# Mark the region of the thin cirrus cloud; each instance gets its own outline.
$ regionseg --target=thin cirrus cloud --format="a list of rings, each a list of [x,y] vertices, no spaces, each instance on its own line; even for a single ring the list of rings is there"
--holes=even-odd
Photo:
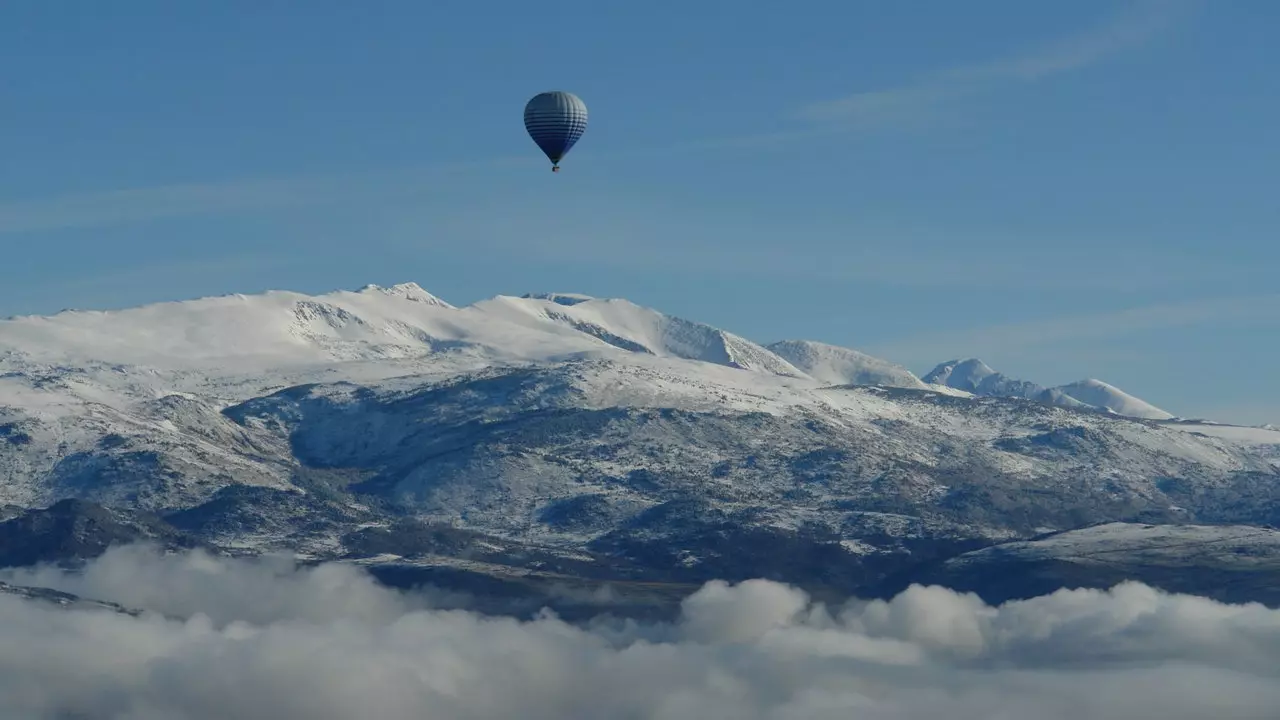
[[[557,207],[516,198],[492,206],[503,211],[480,214],[452,209],[406,214],[397,233],[404,244],[420,244],[422,236],[469,237],[471,242],[532,259],[627,269],[646,268],[703,274],[868,283],[880,287],[925,288],[991,288],[1031,290],[1124,290],[1163,288],[1180,283],[1192,275],[1200,282],[1239,280],[1242,269],[1231,265],[1207,267],[1171,250],[1157,254],[1112,245],[1110,261],[1080,273],[1060,270],[1085,258],[1070,235],[1048,236],[1049,242],[1021,247],[1002,236],[978,236],[925,225],[910,227],[834,227],[822,224],[744,223],[739,213],[708,208],[685,208],[635,194],[622,199],[599,193],[582,204],[589,210],[564,216]],[[971,248],[989,246],[993,241],[1005,247],[999,252],[974,253]]]
[[[528,158],[487,158],[476,161],[377,171],[235,179],[222,182],[202,182],[121,189],[15,201],[0,205],[0,235],[125,225],[167,218],[285,208],[348,200],[362,193],[377,193],[376,197],[386,197],[388,193],[411,193],[447,178],[448,171],[471,167],[521,162],[528,162]]]
[[[952,68],[914,83],[888,89],[856,93],[842,98],[814,103],[802,108],[799,113],[802,118],[823,123],[885,120],[929,111],[953,100],[1013,83],[1028,83],[1091,66],[1129,48],[1140,45],[1172,27],[1189,5],[1189,0],[1147,0],[1128,5],[1093,28],[1026,53],[995,61]]]
[[[1021,350],[1070,342],[1107,339],[1135,332],[1205,325],[1229,320],[1264,325],[1280,325],[1280,294],[1219,297],[1150,305],[1109,312],[1069,316],[920,335],[880,344],[868,351],[896,357],[919,357],[935,355],[941,350],[953,353],[959,348],[966,348],[988,354]]]
[[[84,193],[12,202],[0,206],[0,235],[121,225],[166,218],[241,210],[280,207],[316,202],[336,191],[342,183],[332,178],[299,178],[240,180],[217,183],[191,183]]]

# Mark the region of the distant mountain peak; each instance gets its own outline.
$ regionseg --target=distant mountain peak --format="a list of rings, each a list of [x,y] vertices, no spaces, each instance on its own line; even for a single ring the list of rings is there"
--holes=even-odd
[[[1100,380],[1092,378],[1053,388],[1006,376],[976,357],[960,357],[940,364],[921,379],[900,365],[847,348],[809,340],[782,340],[766,347],[718,327],[666,314],[621,298],[599,298],[579,293],[547,292],[513,296],[500,295],[458,309],[412,281],[388,286],[373,285],[315,295],[280,290],[157,303],[120,310],[67,312],[54,316],[16,318],[0,322],[0,357],[23,363],[69,364],[84,361],[174,369],[184,368],[248,378],[278,368],[321,367],[334,362],[370,362],[369,373],[394,372],[388,360],[401,359],[421,364],[437,357],[441,363],[542,362],[623,352],[701,362],[834,385],[875,385],[1038,400],[1053,405],[1152,419],[1171,419],[1175,416]]]
[[[835,385],[878,385],[919,389],[924,389],[927,385],[903,366],[848,348],[807,340],[784,340],[769,344],[766,348],[817,380]]]
[[[1032,398],[1043,392],[1044,388],[1033,383],[1009,377],[993,369],[983,361],[977,358],[951,360],[940,364],[921,379],[927,383],[944,386],[978,395],[989,396]]]
[[[586,302],[597,300],[598,299],[588,295],[575,293],[560,293],[550,292],[548,293],[530,293],[520,296],[523,299],[547,300],[561,305],[570,306]]]
[[[1090,378],[1057,387],[1043,387],[1034,383],[1009,377],[993,369],[979,358],[953,359],[940,364],[922,378],[927,383],[938,384],[984,396],[1025,398],[1056,406],[1083,410],[1088,409],[1125,416],[1149,419],[1173,419],[1174,415],[1131,395],[1101,380]]]
[[[804,373],[771,351],[738,335],[710,325],[666,314],[621,298],[599,298],[567,293],[525,294],[521,297],[500,296],[474,304],[472,310],[528,327],[570,329],[620,349],[643,354],[699,361],[785,376],[803,377]]]
[[[949,360],[936,366],[933,370],[921,379],[927,383],[941,385],[970,392],[976,392],[983,379],[999,374],[979,358],[966,358]]]
[[[389,296],[402,298],[418,302],[423,302],[442,307],[454,307],[448,303],[430,293],[414,282],[406,282],[393,285],[389,287],[384,287],[374,284],[368,284],[361,288],[358,293],[366,295],[378,293]]]
[[[1122,391],[1114,386],[1100,380],[1089,378],[1054,388],[1064,394],[1078,401],[1097,408],[1120,415],[1162,420],[1173,419],[1175,415]]]

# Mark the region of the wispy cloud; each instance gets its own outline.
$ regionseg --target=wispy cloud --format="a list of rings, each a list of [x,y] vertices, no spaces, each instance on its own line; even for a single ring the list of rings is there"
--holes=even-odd
[[[174,217],[256,211],[321,204],[346,198],[353,192],[371,188],[414,189],[419,182],[463,167],[542,162],[535,152],[520,156],[379,172],[255,178],[120,189],[29,200],[0,201],[0,235],[7,234],[120,225]],[[992,62],[952,68],[914,84],[868,92],[810,105],[801,110],[801,116],[810,120],[835,121],[888,119],[915,113],[956,98],[1009,83],[1030,82],[1088,66],[1146,40],[1172,25],[1191,0],[1147,0],[1128,6],[1090,30],[1028,53]],[[800,128],[728,137],[694,139],[660,147],[597,148],[596,154],[618,157],[666,152],[783,145],[821,133],[839,131],[839,124],[818,124]]]
[[[340,178],[294,177],[270,180],[256,179],[213,183],[193,183],[95,192],[36,199],[0,205],[0,233],[4,234],[106,226],[173,217],[223,212],[231,210],[248,210],[304,204],[321,200],[344,184]]]
[[[1011,83],[1027,83],[1088,67],[1126,49],[1139,45],[1172,26],[1188,3],[1181,0],[1147,0],[1128,5],[1085,32],[1063,38],[1053,44],[1018,55],[990,62],[952,68],[908,85],[882,90],[862,92],[838,99],[815,103],[801,109],[800,116],[817,121],[883,120],[921,112],[943,104],[947,101]]]
[[[1098,238],[1046,232],[1030,244],[1015,236],[976,234],[926,223],[877,225],[870,221],[852,225],[745,219],[737,208],[687,207],[638,192],[622,197],[584,190],[577,197],[579,210],[567,214],[561,206],[537,198],[511,197],[490,201],[482,214],[466,208],[419,208],[401,216],[389,242],[404,247],[420,247],[424,238],[467,238],[468,247],[483,247],[530,260],[611,268],[759,279],[772,282],[782,278],[915,289],[1000,289],[1012,291],[1124,291],[1165,288],[1190,281],[1222,285],[1260,279],[1262,270],[1224,261],[1209,265],[1172,250],[1155,253],[1126,243],[1123,235],[1109,245],[1105,264],[1096,262]]]
[[[164,185],[84,193],[0,203],[0,234],[89,228],[128,224],[175,217],[264,210],[320,204],[348,199],[354,194],[370,191],[414,192],[431,182],[447,177],[446,172],[470,167],[535,161],[531,158],[492,158],[475,161],[380,171],[236,179],[228,181]]]
[[[968,329],[959,329],[904,338],[883,343],[866,349],[883,356],[896,358],[965,355],[986,356],[1064,343],[1102,340],[1139,332],[1204,325],[1226,320],[1280,326],[1280,293],[1212,298],[1144,306],[1111,312],[1070,316]]]

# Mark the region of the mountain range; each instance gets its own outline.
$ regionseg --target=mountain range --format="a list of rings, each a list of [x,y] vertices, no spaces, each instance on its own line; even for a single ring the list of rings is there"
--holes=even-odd
[[[1270,526],[1280,521],[1280,431],[1182,419],[1096,378],[1051,388],[1004,376],[975,358],[944,362],[923,376],[855,350],[801,339],[761,344],[731,332],[619,300],[558,293],[497,297],[458,308],[411,283],[316,295],[280,291],[169,302],[116,311],[73,311],[0,321],[0,567],[77,561],[134,539],[228,553],[291,552],[304,559],[358,563],[391,584],[433,583],[498,599],[593,609],[599,593],[563,593],[565,587],[608,588],[632,611],[661,606],[705,580],[762,577],[795,583],[816,593],[881,595],[926,578],[1000,598],[1129,576],[1221,597],[1272,600],[1280,559]],[[1223,581],[1223,553],[1157,553],[1171,538],[1190,547],[1230,547],[1232,582]],[[1122,539],[1108,564],[1095,561],[1098,537]]]

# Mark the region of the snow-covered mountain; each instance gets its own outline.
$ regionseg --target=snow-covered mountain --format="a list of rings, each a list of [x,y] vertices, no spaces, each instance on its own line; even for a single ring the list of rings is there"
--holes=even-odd
[[[994,370],[981,360],[974,358],[963,360],[952,360],[940,364],[922,378],[926,383],[942,385],[978,395],[989,396],[1032,398],[1044,389],[1030,382],[1010,378]]]
[[[909,581],[944,585],[960,591],[975,592],[991,603],[1046,594],[1062,587],[1086,587],[1107,588],[1125,580],[1137,580],[1175,592],[1186,592],[1234,603],[1255,601],[1280,606],[1280,585],[1274,581],[1280,570],[1280,530],[1238,525],[1203,526],[1107,523],[1099,525],[990,547],[956,556],[912,576]]]
[[[1097,379],[1087,379],[1055,387],[1043,387],[1032,382],[1011,378],[994,370],[978,358],[942,362],[922,378],[925,383],[942,385],[981,396],[1026,398],[1049,404],[1076,409],[1089,409],[1131,417],[1161,420],[1175,419],[1174,415]]]
[[[39,363],[107,363],[172,370],[198,370],[208,377],[327,366],[336,363],[430,359],[434,366],[448,366],[448,361],[476,367],[511,362],[544,362],[637,353],[696,361],[796,377],[805,376],[783,359],[759,345],[717,328],[666,315],[622,300],[560,295],[514,297],[500,296],[463,308],[452,307],[411,282],[387,288],[371,285],[356,292],[340,291],[314,297],[292,292],[275,291],[253,296],[235,295],[157,304],[114,312],[68,311],[49,317],[19,317],[0,322],[0,350],[11,359]]]
[[[1099,382],[1055,389],[1076,402],[1042,403],[1014,391],[981,363],[960,363],[919,380],[897,365],[842,348],[790,340],[765,347],[729,332],[618,300],[559,294],[496,298],[456,308],[413,284],[312,296],[287,292],[226,296],[107,312],[75,311],[0,321],[0,537],[27,557],[92,553],[114,538],[149,538],[182,547],[211,545],[237,552],[279,549],[371,564],[404,581],[406,573],[508,568],[564,576],[694,583],[711,578],[762,576],[843,591],[866,590],[923,563],[998,543],[1105,522],[1266,524],[1280,519],[1280,433],[1263,429],[1149,419],[1153,409]]]
[[[847,348],[811,341],[787,340],[766,345],[768,349],[815,379],[835,385],[878,385],[918,389],[925,389],[930,387],[903,366]]]
[[[1122,391],[1115,387],[1096,379],[1086,379],[1049,389],[1050,392],[1058,393],[1072,400],[1095,408],[1099,408],[1119,415],[1161,420],[1174,419],[1174,415]]]
[[[619,349],[662,357],[681,358],[782,375],[799,377],[804,375],[778,355],[744,338],[711,326],[666,315],[621,299],[596,299],[581,295],[550,294],[546,295],[528,295],[518,298],[502,296],[476,304],[474,309],[496,318],[501,318],[532,329],[542,329],[552,325],[569,328],[600,340]]]

